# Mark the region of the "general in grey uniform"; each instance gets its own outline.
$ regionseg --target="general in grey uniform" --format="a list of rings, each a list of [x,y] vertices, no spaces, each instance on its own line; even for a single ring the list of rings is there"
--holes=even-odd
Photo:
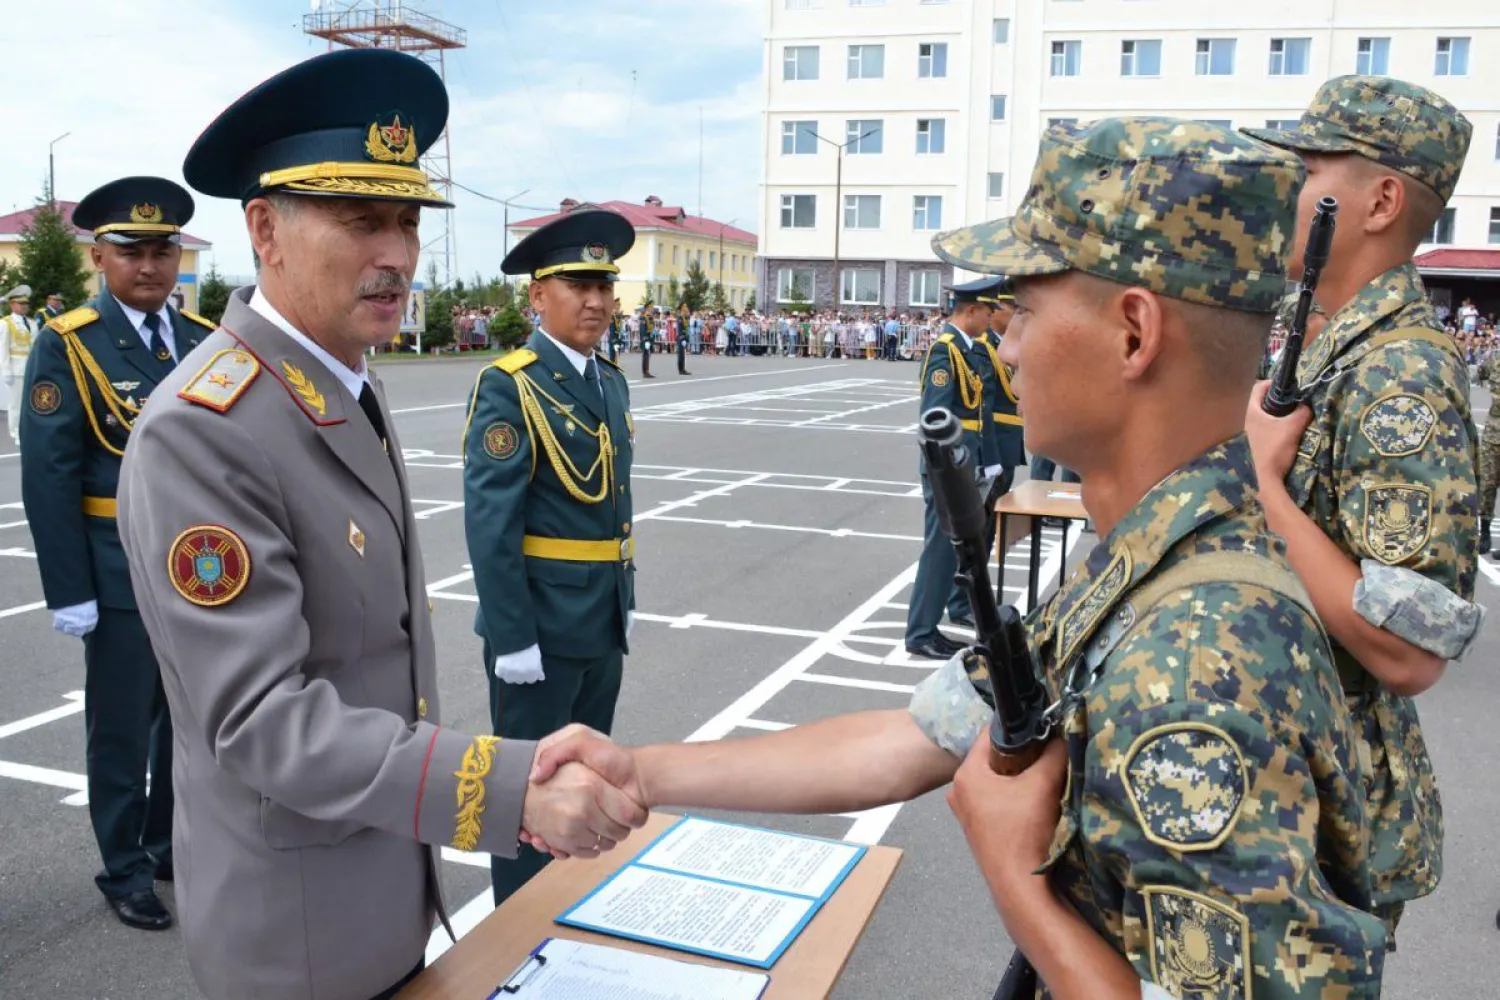
[[[120,523],[140,609],[158,654],[176,728],[176,867],[184,941],[196,983],[209,997],[344,1000],[392,996],[420,967],[435,917],[444,918],[436,853],[439,845],[513,857],[521,826],[538,833],[574,809],[593,820],[566,824],[585,853],[625,835],[626,826],[603,817],[601,800],[633,826],[645,816],[597,778],[581,775],[562,797],[526,784],[535,745],[442,728],[425,574],[400,447],[379,379],[363,365],[364,348],[395,337],[417,262],[419,205],[446,207],[415,161],[444,128],[448,99],[437,73],[409,55],[351,49],[319,56],[252,89],[206,129],[187,157],[183,175],[202,194],[240,199],[260,269],[257,288],[236,291],[217,330],[162,383],[135,429],[120,482]]]

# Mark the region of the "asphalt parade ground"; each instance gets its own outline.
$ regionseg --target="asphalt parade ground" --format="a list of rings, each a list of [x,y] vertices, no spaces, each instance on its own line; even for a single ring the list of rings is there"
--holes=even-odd
[[[625,743],[732,738],[862,709],[900,707],[936,663],[907,656],[901,641],[919,551],[922,517],[914,430],[918,406],[915,364],[784,358],[689,358],[692,378],[678,377],[672,355],[653,357],[656,380],[640,380],[638,354],[621,358],[630,377],[637,438],[634,481],[639,611],[614,732]],[[85,809],[82,645],[50,630],[20,495],[20,463],[12,452],[0,461],[0,998],[188,998],[196,996],[176,929],[156,934],[124,928],[106,908],[92,881],[99,862]],[[1397,953],[1387,961],[1385,997],[1462,998],[1490,995],[1500,978],[1500,853],[1494,849],[1500,805],[1495,623],[1476,649],[1420,702],[1448,817],[1444,879],[1438,894],[1409,908]],[[906,856],[833,996],[840,998],[989,998],[1011,949],[941,791],[912,802],[849,816],[735,817],[775,827],[902,848]],[[485,684],[473,622],[475,598],[463,527],[460,444],[466,396],[480,361],[461,359],[380,364],[405,454],[434,605],[444,725],[475,733],[488,731]],[[459,930],[469,929],[490,910],[487,859],[444,850],[444,887]],[[1096,541],[1074,531],[1066,554],[1056,532],[1047,532],[1041,572],[1048,587]],[[1025,546],[1008,557],[1006,598],[1024,608]],[[1499,608],[1500,566],[1486,560],[1478,598]],[[447,941],[440,931],[428,952],[435,959]],[[247,886],[241,906],[255,907],[255,888]],[[1488,398],[1475,392],[1481,421]]]

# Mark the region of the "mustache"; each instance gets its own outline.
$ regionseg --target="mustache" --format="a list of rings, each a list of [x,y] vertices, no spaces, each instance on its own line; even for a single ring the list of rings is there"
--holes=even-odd
[[[355,290],[357,297],[363,297],[377,295],[404,295],[410,291],[410,281],[401,273],[394,271],[381,271],[360,281]]]

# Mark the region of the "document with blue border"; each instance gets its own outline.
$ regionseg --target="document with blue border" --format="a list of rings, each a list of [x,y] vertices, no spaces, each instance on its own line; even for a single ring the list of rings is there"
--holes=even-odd
[[[561,924],[769,970],[866,853],[863,846],[695,817],[686,817],[669,828],[636,857],[556,920]]]

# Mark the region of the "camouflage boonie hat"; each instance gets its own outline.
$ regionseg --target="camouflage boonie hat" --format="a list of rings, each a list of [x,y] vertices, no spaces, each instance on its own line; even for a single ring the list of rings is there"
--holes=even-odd
[[[1296,156],[1212,124],[1169,118],[1113,118],[1081,124],[1058,123],[1044,135],[1029,189],[1015,216],[938,234],[931,244],[939,259],[970,271],[1021,276],[1061,273],[1073,269],[1188,301],[1258,313],[1273,313],[1286,289],[1285,259],[1294,240],[1296,204],[1305,172]]]
[[[1471,140],[1472,126],[1468,119],[1442,97],[1421,86],[1392,78],[1348,75],[1334,78],[1322,86],[1294,130],[1243,129],[1247,134],[1284,148],[1321,153],[1355,153],[1394,170],[1405,173],[1435,191],[1445,203],[1452,197]]]

